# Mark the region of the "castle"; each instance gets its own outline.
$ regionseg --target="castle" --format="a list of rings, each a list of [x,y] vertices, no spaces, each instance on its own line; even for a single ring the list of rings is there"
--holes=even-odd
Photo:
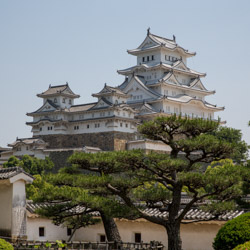
[[[195,56],[195,52],[190,52],[177,44],[175,36],[171,39],[158,36],[151,33],[148,28],[146,37],[138,48],[126,51],[130,54],[137,57],[137,64],[127,69],[118,70],[118,73],[125,76],[124,82],[115,88],[105,84],[101,91],[92,95],[97,101],[90,103],[75,105],[75,99],[81,97],[72,91],[68,83],[57,86],[51,86],[44,92],[36,95],[44,100],[41,107],[35,111],[26,114],[32,117],[34,121],[25,123],[32,128],[33,138],[18,139],[10,145],[13,150],[3,152],[1,156],[6,158],[13,154],[19,156],[26,154],[32,155],[42,158],[55,152],[83,150],[90,152],[96,152],[102,150],[121,150],[137,148],[148,150],[166,151],[167,147],[161,143],[143,140],[137,131],[138,124],[158,116],[168,116],[172,114],[209,119],[214,119],[214,113],[225,109],[209,103],[205,100],[206,96],[214,94],[215,91],[207,90],[200,79],[207,75],[189,68],[187,62],[188,58]]]

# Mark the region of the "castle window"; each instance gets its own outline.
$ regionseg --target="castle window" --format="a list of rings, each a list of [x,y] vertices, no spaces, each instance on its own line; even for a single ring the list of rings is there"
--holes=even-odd
[[[65,103],[65,99],[64,97],[62,102]]]
[[[125,124],[126,128],[128,128],[128,124]]]
[[[45,228],[43,227],[39,227],[39,237],[44,237],[45,235]]]
[[[150,60],[148,55],[147,57],[147,61],[149,61]]]
[[[72,100],[70,98],[69,100],[69,104],[72,104]]]
[[[100,124],[98,122],[96,125],[95,123],[95,128],[99,128],[100,126]]]
[[[89,123],[88,125],[87,123],[87,129],[91,128],[90,127]]]
[[[152,55],[151,59],[154,60],[154,55]]]
[[[134,239],[135,243],[140,243],[141,241],[141,233],[135,233],[134,235]]]
[[[52,130],[54,128],[52,126],[48,126],[47,128],[48,130]]]
[[[145,57],[144,58],[143,56],[142,61],[145,62]]]
[[[77,124],[75,127],[74,125],[74,130],[79,130],[79,126]]]
[[[57,98],[54,98],[54,103],[57,103]]]
[[[124,126],[123,125],[123,123],[120,123],[120,127]]]
[[[40,131],[42,131],[42,127],[40,127]]]

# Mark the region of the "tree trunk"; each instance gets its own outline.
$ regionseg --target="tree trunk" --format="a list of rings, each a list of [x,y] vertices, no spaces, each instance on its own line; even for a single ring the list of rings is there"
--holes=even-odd
[[[166,225],[167,235],[168,233],[168,250],[182,250],[182,243],[180,235],[180,223],[176,223],[176,222],[174,223],[170,223]]]
[[[116,224],[113,218],[108,217],[102,212],[100,212],[104,227],[106,236],[108,241],[113,241],[120,242],[121,240],[121,238]]]

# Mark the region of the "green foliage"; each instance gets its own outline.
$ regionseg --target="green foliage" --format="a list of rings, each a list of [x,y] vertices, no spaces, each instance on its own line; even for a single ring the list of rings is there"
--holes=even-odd
[[[234,152],[230,157],[234,162],[239,163],[246,161],[248,157],[248,146],[246,142],[244,141],[242,141],[242,135],[241,131],[236,129],[225,127],[217,127],[219,128],[211,133],[211,134],[217,137],[219,140],[226,141],[234,145]]]
[[[93,194],[101,196],[106,195],[121,200],[131,209],[133,214],[163,226],[170,232],[173,228],[179,232],[181,222],[186,214],[195,203],[201,202],[205,199],[211,199],[211,203],[205,207],[216,216],[237,205],[231,201],[242,194],[243,176],[249,176],[246,167],[233,164],[232,160],[225,160],[235,154],[238,150],[236,140],[223,139],[214,133],[220,131],[219,122],[195,118],[191,118],[173,115],[169,117],[159,117],[152,121],[146,122],[139,127],[139,132],[147,138],[161,141],[171,148],[170,154],[160,154],[152,152],[146,154],[140,150],[117,152],[103,152],[95,154],[77,153],[71,156],[69,160],[78,173],[84,170],[96,174],[78,183],[77,176],[71,185],[86,188]],[[169,216],[165,217],[150,216],[144,212],[144,208],[156,208],[168,212]],[[181,204],[181,190],[187,190],[192,200],[186,204]],[[173,249],[173,243],[179,239],[178,234],[168,234],[169,243],[168,248]],[[234,132],[226,127],[222,132],[227,135]]]
[[[7,162],[5,164],[4,162],[4,167],[10,167],[19,166],[23,168],[26,172],[31,174],[34,175],[39,175],[43,174],[47,171],[51,170],[52,169],[54,165],[52,161],[47,157],[44,159],[39,159],[35,157],[32,157],[28,155],[24,155],[20,160],[15,157],[16,156],[11,156]]]
[[[0,250],[14,250],[13,246],[8,242],[7,242],[3,239],[0,238]]]
[[[250,250],[250,241],[248,241],[243,244],[241,244],[234,248],[233,250]]]
[[[214,240],[213,246],[215,250],[228,250],[232,249],[240,244],[244,243],[250,239],[250,213],[246,213],[242,215],[241,215],[236,218],[232,220],[227,222],[219,231],[216,236]]]
[[[4,169],[5,168],[19,166],[20,161],[19,160],[19,159],[14,156],[11,156],[8,160],[8,161],[3,164]]]

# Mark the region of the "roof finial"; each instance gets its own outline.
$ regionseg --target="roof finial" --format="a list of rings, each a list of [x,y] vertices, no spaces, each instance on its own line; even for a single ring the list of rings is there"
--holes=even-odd
[[[147,31],[147,35],[151,34],[150,33],[150,27],[148,27]]]
[[[173,41],[176,42],[176,38],[174,34],[173,37]]]
[[[108,86],[107,85],[105,81],[104,87]]]
[[[66,82],[67,87],[68,86],[68,82]]]

